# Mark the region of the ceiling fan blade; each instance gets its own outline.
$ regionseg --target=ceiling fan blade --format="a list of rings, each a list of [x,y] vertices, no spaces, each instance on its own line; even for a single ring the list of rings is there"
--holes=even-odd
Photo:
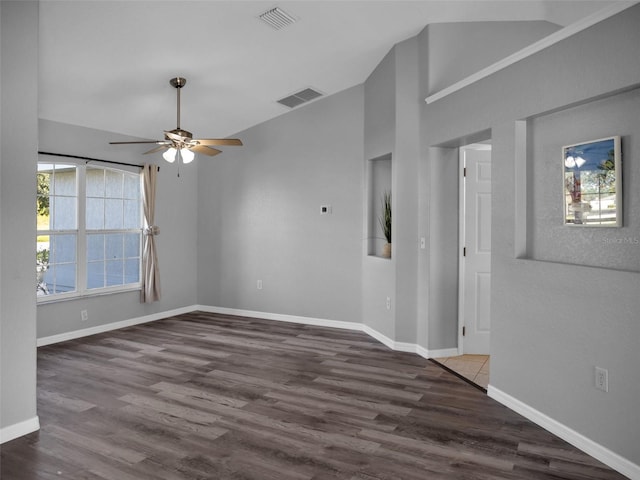
[[[218,154],[222,152],[221,151],[217,149],[202,145],[197,145],[189,148],[191,149],[189,150],[199,153],[204,154],[209,156],[213,156]]]
[[[241,139],[193,139],[201,145],[209,145],[230,146],[243,146]]]
[[[164,144],[150,150],[143,153],[144,154],[150,154],[158,152],[169,148],[171,146],[168,144]]]
[[[162,141],[157,140],[153,140],[151,141],[127,141],[113,142],[109,142],[109,144],[147,144],[152,143],[156,144],[165,143]]]

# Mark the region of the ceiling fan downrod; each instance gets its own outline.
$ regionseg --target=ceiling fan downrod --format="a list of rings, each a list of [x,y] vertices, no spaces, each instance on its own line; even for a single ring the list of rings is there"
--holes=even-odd
[[[180,111],[181,107],[180,96],[180,89],[186,85],[186,79],[183,77],[176,77],[169,80],[170,85],[176,88],[177,94],[177,125],[176,130],[181,132],[180,123]]]

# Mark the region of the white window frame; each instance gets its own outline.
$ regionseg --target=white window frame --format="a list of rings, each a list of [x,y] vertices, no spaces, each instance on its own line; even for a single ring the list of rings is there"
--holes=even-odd
[[[142,180],[142,174],[137,167],[129,169],[125,167],[115,168],[99,163],[89,164],[75,161],[70,158],[56,160],[39,160],[38,164],[60,164],[75,165],[77,178],[76,179],[77,202],[76,209],[76,230],[37,230],[36,237],[45,235],[60,234],[76,234],[76,290],[72,292],[54,293],[47,295],[37,295],[37,304],[43,304],[88,297],[142,290],[142,261],[143,209],[142,191],[143,187]],[[134,173],[138,175],[140,183],[140,195],[139,210],[141,224],[140,228],[130,229],[116,229],[86,230],[86,175],[87,167],[93,167],[113,170],[119,172]],[[141,235],[139,250],[139,281],[134,283],[87,289],[87,234],[100,233],[106,235],[113,233],[137,233]]]

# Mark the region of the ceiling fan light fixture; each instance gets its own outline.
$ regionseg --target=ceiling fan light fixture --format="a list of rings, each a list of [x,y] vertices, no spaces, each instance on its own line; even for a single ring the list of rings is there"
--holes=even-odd
[[[173,163],[175,160],[177,151],[175,148],[171,147],[172,148],[167,149],[162,155],[165,160],[170,163]]]
[[[183,148],[181,149],[180,150],[180,155],[182,159],[182,162],[185,164],[191,163],[194,159],[195,155],[194,152],[187,148]]]

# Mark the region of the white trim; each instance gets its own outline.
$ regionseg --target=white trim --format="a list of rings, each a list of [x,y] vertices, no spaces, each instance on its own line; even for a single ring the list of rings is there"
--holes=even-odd
[[[43,346],[88,336],[140,324],[158,320],[186,313],[189,313],[195,310],[195,306],[189,306],[139,317],[111,323],[96,326],[40,338],[37,339],[37,347]]]
[[[631,2],[626,1],[624,2],[616,2],[559,30],[487,67],[439,91],[425,98],[426,103],[430,104],[470,85],[532,55],[541,51],[590,27],[625,10],[636,3],[635,1]]]
[[[637,465],[561,423],[506,393],[489,384],[487,395],[512,410],[516,412],[579,449],[588,454],[622,474],[627,476],[632,479],[640,479],[640,465]]]
[[[415,353],[426,359],[433,358],[433,354],[430,358],[430,354],[429,351],[425,348],[419,345],[415,345]]]
[[[381,343],[391,349],[395,351],[396,342],[385,335],[381,333],[367,325],[361,324],[361,330],[368,335]]]
[[[405,342],[394,342],[391,348],[393,350],[403,352],[414,353],[418,353],[418,347],[420,347],[416,344]],[[426,349],[421,349],[424,350]],[[429,357],[424,357],[427,358]]]
[[[461,355],[459,348],[450,348],[446,349],[432,350],[428,351],[429,356],[424,358],[440,358],[451,357]]]
[[[40,429],[39,417],[36,415],[34,417],[0,429],[0,444],[4,443],[36,431]]]
[[[211,313],[215,313],[229,315],[240,316],[270,320],[289,322],[301,324],[337,328],[342,329],[362,331],[362,324],[354,322],[350,322],[324,319],[311,317],[300,316],[284,314],[278,314],[259,311],[247,310],[213,306],[196,305],[192,309]]]

